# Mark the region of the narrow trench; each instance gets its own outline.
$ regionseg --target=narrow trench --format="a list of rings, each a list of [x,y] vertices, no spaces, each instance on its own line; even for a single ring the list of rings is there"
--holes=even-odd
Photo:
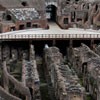
[[[41,100],[56,100],[54,94],[55,93],[51,91],[51,87],[49,85],[51,84],[49,84],[46,76],[48,76],[45,74],[48,74],[44,71],[46,71],[45,68],[46,70],[45,66],[42,55],[41,58],[39,55],[37,58],[36,56],[37,64],[37,68],[39,73],[40,83],[40,88],[41,96]],[[49,79],[49,81],[50,81],[50,80]],[[51,92],[52,92],[52,93],[51,94]]]
[[[33,89],[31,88],[29,88],[31,96],[31,100],[34,100],[33,95]]]

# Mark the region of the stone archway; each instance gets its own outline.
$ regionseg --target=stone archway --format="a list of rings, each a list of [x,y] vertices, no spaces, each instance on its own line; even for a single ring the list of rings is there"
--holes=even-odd
[[[54,5],[50,4],[51,5],[47,5],[46,8],[47,19],[50,21],[56,21],[57,9],[58,8]]]

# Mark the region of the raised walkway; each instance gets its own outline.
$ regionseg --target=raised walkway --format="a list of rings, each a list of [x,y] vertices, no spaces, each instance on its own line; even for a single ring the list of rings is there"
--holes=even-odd
[[[52,39],[100,39],[100,30],[85,29],[73,28],[68,29],[64,30],[65,29],[60,29],[60,27],[55,23],[51,23],[49,24],[50,28],[51,29],[45,30],[40,28],[36,29],[32,29],[22,30],[9,32],[3,33],[0,34],[0,40],[5,40],[8,39],[6,40],[18,39],[16,40],[21,39],[40,39],[38,40],[45,39],[47,40]]]

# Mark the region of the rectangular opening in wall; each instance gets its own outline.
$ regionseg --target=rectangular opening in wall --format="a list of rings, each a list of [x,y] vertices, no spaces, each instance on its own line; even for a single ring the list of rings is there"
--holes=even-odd
[[[88,20],[88,13],[86,13],[84,18],[84,22],[87,22]]]
[[[19,30],[23,30],[25,28],[24,24],[20,25],[19,26]]]
[[[38,24],[33,24],[32,27],[34,28],[38,28]]]
[[[26,27],[30,28],[31,26],[31,22],[27,22],[26,25]]]
[[[10,27],[10,31],[15,31],[17,29],[14,27]]]
[[[97,26],[97,29],[100,29],[100,26]]]
[[[74,22],[75,20],[75,12],[71,12],[71,22]]]
[[[64,24],[68,24],[68,18],[64,18]]]
[[[77,21],[82,21],[82,19],[81,18],[77,18]]]

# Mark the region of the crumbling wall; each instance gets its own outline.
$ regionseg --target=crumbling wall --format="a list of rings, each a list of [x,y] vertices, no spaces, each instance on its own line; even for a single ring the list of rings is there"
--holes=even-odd
[[[0,88],[0,100],[21,100],[21,99],[10,94],[1,87]]]
[[[37,69],[36,60],[35,59],[35,55],[34,46],[32,45],[30,45],[30,55],[29,53],[30,57],[29,55],[29,60],[24,59],[27,57],[23,57],[22,72],[22,81],[24,85],[25,86],[29,88],[30,90],[31,95],[31,99],[38,100],[36,99],[40,100],[41,99],[40,92],[40,84],[39,75]]]
[[[73,62],[71,62],[73,65],[73,67],[76,71],[80,77],[82,81],[82,83],[86,89],[86,91],[87,91],[92,95],[94,99],[99,100],[99,96],[100,96],[99,94],[100,92],[98,88],[99,88],[99,79],[100,81],[99,76],[99,68],[100,60],[100,56],[98,55],[99,54],[99,45],[97,48],[95,48],[96,53],[97,52],[98,54],[95,53],[95,52],[90,49],[87,45],[83,44],[81,46],[77,48],[73,48],[73,55],[72,53],[73,58]]]
[[[6,61],[4,61],[3,64],[3,73],[7,80],[12,82],[14,85],[15,89],[19,91],[19,92],[25,96],[26,96],[27,99],[25,100],[31,100],[31,98],[30,94],[29,89],[22,84],[22,82],[17,81],[13,76],[8,73],[6,65]],[[6,84],[8,85],[10,84]],[[9,86],[7,86],[7,87],[8,87]],[[5,87],[4,86],[4,88],[5,88]]]
[[[75,70],[70,69],[68,65],[64,65],[63,60],[62,54],[60,52],[58,48],[54,47],[48,47],[50,48],[45,48],[44,51],[45,60],[46,64],[47,70],[51,79],[51,82],[54,88],[55,92],[56,98],[60,100],[64,100],[69,99],[67,100],[72,100],[76,99],[76,98],[80,100],[84,100],[84,88],[79,84],[79,80],[77,76],[74,71]],[[55,59],[56,57],[56,61]]]

